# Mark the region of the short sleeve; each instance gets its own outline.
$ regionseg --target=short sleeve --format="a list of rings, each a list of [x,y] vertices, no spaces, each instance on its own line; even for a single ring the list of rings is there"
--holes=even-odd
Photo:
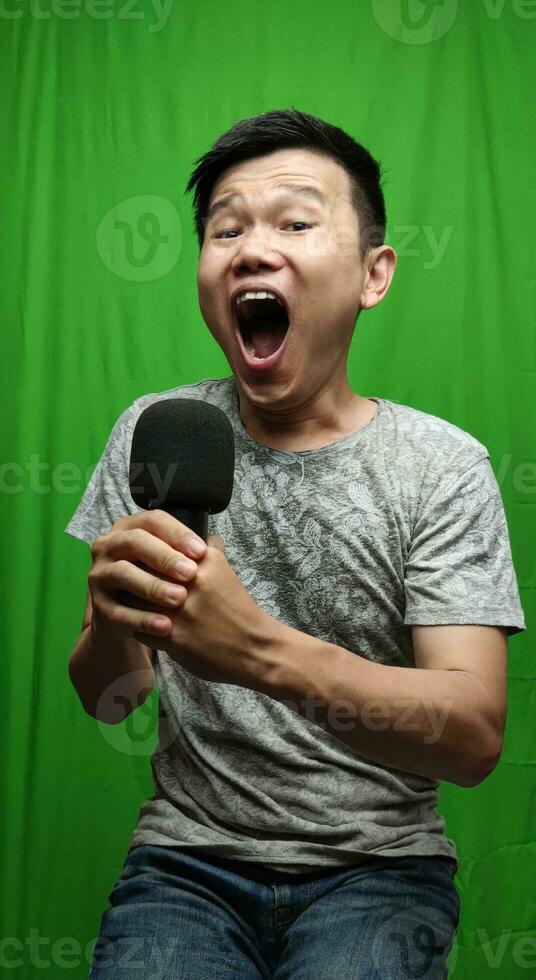
[[[488,456],[477,460],[460,475],[444,475],[424,506],[415,523],[405,571],[406,625],[478,624],[504,626],[510,636],[526,629],[512,557],[507,523],[500,491]]]
[[[119,417],[112,429],[105,447],[77,508],[66,527],[65,532],[90,544],[98,537],[108,532],[112,526],[120,517],[139,512],[140,508],[134,503],[130,493],[128,474],[133,430],[140,410],[134,404]]]

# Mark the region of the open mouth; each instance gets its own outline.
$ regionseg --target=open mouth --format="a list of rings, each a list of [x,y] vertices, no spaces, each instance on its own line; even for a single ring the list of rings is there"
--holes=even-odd
[[[249,291],[238,295],[234,301],[234,309],[238,328],[247,354],[254,360],[260,361],[272,357],[281,347],[289,328],[289,319],[287,309],[275,296],[262,291],[255,293]]]

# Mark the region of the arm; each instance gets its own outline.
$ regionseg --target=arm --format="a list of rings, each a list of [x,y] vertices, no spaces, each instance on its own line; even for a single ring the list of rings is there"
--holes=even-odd
[[[187,592],[183,582],[191,582],[197,573],[197,564],[187,553],[193,554],[191,544],[195,537],[189,528],[162,511],[154,510],[120,518],[105,535],[92,543],[92,567],[88,576],[89,588],[81,635],[69,659],[69,676],[87,713],[99,720],[112,724],[120,722],[147,698],[156,683],[151,661],[151,651],[173,626],[167,614],[183,604]],[[206,551],[206,543],[198,538],[202,552]]]
[[[88,589],[82,631],[69,660],[69,676],[84,708],[90,716],[110,724],[121,722],[128,713],[143,703],[152,691],[155,683],[155,678],[151,660],[152,649],[133,638],[123,637],[112,640],[97,633],[92,623],[92,609],[91,596]],[[116,683],[121,679],[121,684]]]
[[[477,785],[492,771],[498,761],[505,716],[506,635],[496,627],[468,626],[412,627],[417,667],[409,668],[379,664],[280,623],[268,659],[269,666],[264,692],[325,729],[366,759],[391,767],[468,787]]]

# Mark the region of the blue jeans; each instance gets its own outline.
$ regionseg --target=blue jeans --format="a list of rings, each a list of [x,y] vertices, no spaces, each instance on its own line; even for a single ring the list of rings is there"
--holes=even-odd
[[[280,872],[250,861],[234,861],[175,847],[140,845],[130,850],[118,879],[109,896],[110,907],[103,913],[89,980],[230,980],[260,980],[404,980],[408,978],[447,979],[446,961],[459,923],[460,900],[453,880],[455,865],[448,857],[372,858],[360,866],[296,875]]]

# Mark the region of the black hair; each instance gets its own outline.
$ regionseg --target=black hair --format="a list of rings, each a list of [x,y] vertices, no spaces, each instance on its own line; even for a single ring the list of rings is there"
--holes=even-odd
[[[191,175],[185,193],[194,189],[194,227],[200,250],[203,244],[207,211],[212,190],[219,176],[231,166],[244,160],[265,155],[286,148],[302,148],[331,158],[344,168],[350,179],[352,205],[358,214],[360,227],[360,252],[362,261],[369,250],[384,243],[386,224],[385,202],[380,182],[384,172],[368,150],[343,130],[317,117],[292,108],[284,110],[276,110],[241,120],[219,137],[209,150],[195,161],[195,168]]]

